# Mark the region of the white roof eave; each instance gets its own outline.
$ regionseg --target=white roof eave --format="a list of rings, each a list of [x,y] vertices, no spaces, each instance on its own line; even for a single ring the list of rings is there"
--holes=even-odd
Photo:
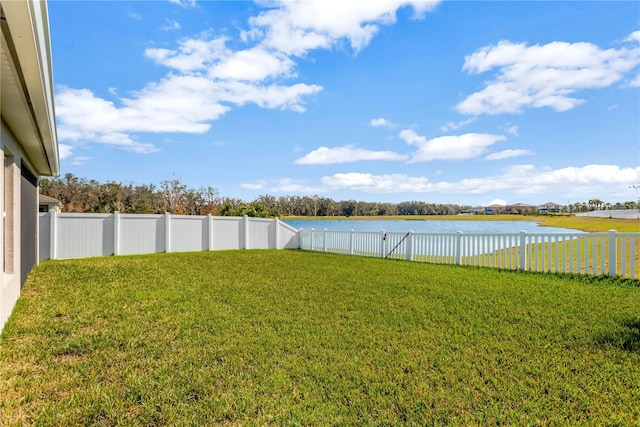
[[[0,1],[5,20],[2,24],[3,39],[2,84],[4,89],[2,99],[2,117],[23,146],[25,152],[40,175],[59,175],[59,158],[54,103],[52,66],[47,6],[45,1],[26,0],[28,1]],[[9,87],[15,84],[19,87]]]

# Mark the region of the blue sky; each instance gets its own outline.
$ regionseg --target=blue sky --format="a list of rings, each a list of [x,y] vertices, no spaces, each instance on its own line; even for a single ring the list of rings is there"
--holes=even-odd
[[[422,200],[430,202],[487,205],[497,201],[508,203],[572,203],[597,198],[610,202],[638,200],[640,179],[640,2],[462,2],[309,0],[305,1],[63,1],[51,0],[49,6],[61,171],[90,179],[148,184],[176,178],[193,188],[213,186],[224,196],[251,200],[260,195],[318,195],[339,200],[389,201]]]

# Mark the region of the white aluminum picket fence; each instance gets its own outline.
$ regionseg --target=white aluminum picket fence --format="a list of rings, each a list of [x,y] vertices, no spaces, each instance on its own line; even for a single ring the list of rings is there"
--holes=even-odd
[[[593,275],[618,275],[630,278],[640,278],[640,233],[618,233],[614,230],[601,233],[529,233],[525,232],[497,234],[469,233],[435,233],[336,231],[310,229],[299,231],[300,249],[354,255],[401,259],[426,262],[478,266],[535,271],[575,273]]]
[[[107,214],[61,213],[49,212],[40,214],[39,245],[39,260],[61,259],[116,255],[145,254],[164,252],[180,252],[237,249],[278,249],[299,247],[297,230],[277,219],[266,219],[260,218],[178,215]]]

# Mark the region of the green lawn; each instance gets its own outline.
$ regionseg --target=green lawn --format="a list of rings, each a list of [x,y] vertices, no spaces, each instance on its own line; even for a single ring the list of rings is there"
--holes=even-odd
[[[390,425],[405,424],[428,425],[637,425],[640,419],[640,281],[507,271],[293,251],[257,250],[99,258],[42,263],[32,274],[0,339],[0,425]]]

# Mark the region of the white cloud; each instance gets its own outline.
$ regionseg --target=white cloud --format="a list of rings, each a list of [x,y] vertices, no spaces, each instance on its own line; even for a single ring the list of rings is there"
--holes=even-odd
[[[508,123],[508,124],[505,125],[503,129],[505,132],[515,136],[519,136],[519,129],[517,125],[513,125]]]
[[[134,98],[128,99],[120,99],[122,106],[117,106],[112,102],[96,97],[90,90],[59,87],[56,96],[56,114],[58,122],[58,137],[60,141],[93,141],[107,144],[131,151],[142,153],[150,153],[158,150],[151,144],[136,141],[128,134],[134,132],[151,132],[155,133],[172,132],[203,133],[210,127],[202,120],[216,118],[227,110],[225,106],[207,104],[208,99],[202,99],[201,109],[193,104],[196,91],[190,91],[173,82],[164,82],[159,85],[148,87]],[[165,101],[172,98],[171,104]]]
[[[228,56],[210,68],[208,75],[213,78],[228,80],[262,81],[268,78],[283,77],[290,78],[297,77],[293,71],[295,64],[290,58],[283,54],[276,52],[269,52],[259,47],[253,48],[236,52]]]
[[[629,83],[629,87],[640,87],[640,74],[637,74]]]
[[[83,156],[77,156],[73,158],[71,162],[71,165],[78,166],[83,165],[88,161],[92,159],[91,157]]]
[[[160,27],[160,30],[165,31],[177,30],[181,28],[181,26],[177,21],[173,21],[168,19],[165,19],[165,24]]]
[[[240,184],[240,187],[249,190],[260,190],[264,188],[266,184],[264,181],[257,181],[253,183],[244,183]]]
[[[467,119],[456,123],[457,122],[449,122],[445,125],[441,126],[441,128],[440,128],[442,132],[447,132],[455,130],[472,123],[476,121],[478,119],[475,117],[471,117]]]
[[[439,159],[444,160],[461,160],[477,157],[484,153],[488,147],[499,141],[507,140],[505,136],[497,135],[470,133],[457,136],[443,136],[428,140],[411,129],[407,129],[400,132],[399,137],[411,145],[416,145],[419,149],[412,155],[411,162],[431,161]]]
[[[132,19],[139,21],[143,19],[142,18],[141,15],[130,10],[127,12],[127,16]]]
[[[323,189],[316,186],[305,185],[301,183],[297,180],[290,179],[282,179],[276,180],[275,184],[271,191],[275,192],[284,193],[302,193],[313,194],[320,193],[324,191]]]
[[[59,156],[60,159],[65,159],[71,157],[73,154],[72,149],[73,151],[73,146],[66,144],[58,144]]]
[[[523,149],[509,149],[487,155],[485,159],[488,160],[501,160],[509,158],[524,156],[533,155],[534,153],[529,150]]]
[[[290,86],[273,84],[267,86],[238,82],[228,82],[217,85],[216,91],[221,100],[233,103],[240,106],[249,103],[253,103],[263,108],[289,110],[302,113],[307,110],[304,106],[304,97],[315,94],[321,91],[322,87],[318,85],[309,85],[300,83]]]
[[[389,126],[391,123],[387,120],[384,118],[374,118],[370,120],[369,125],[373,127],[385,126]]]
[[[184,73],[202,73],[212,79],[260,81],[269,78],[281,77],[290,78],[296,77],[294,72],[295,64],[289,57],[282,53],[274,51],[270,51],[258,46],[243,50],[233,51],[226,47],[227,37],[211,38],[210,34],[206,32],[195,38],[189,38],[180,40],[176,49],[156,48],[149,48],[145,50],[145,56],[158,64],[172,68]]]
[[[157,83],[150,84],[129,98],[119,98],[120,105],[100,98],[87,89],[75,89],[60,87],[56,95],[56,113],[58,120],[58,135],[60,141],[94,140],[138,152],[152,152],[157,150],[150,144],[136,142],[127,134],[135,132],[165,133],[169,132],[192,133],[205,133],[211,128],[210,122],[216,120],[230,109],[229,103],[237,105],[252,103],[264,108],[272,108],[287,109],[298,112],[304,112],[304,97],[319,92],[322,88],[316,85],[297,84],[290,86],[268,85],[255,85],[238,82],[215,82],[203,77],[171,75]]]
[[[276,0],[268,3],[275,7],[249,19],[253,29],[258,29],[253,33],[264,37],[263,45],[287,54],[301,56],[313,49],[326,49],[331,47],[341,39],[346,39],[355,51],[363,49],[377,32],[380,26],[395,23],[397,10],[402,7],[411,6],[417,19],[437,5],[440,1],[375,0],[357,0],[343,1],[311,0],[296,2],[281,0]]]
[[[182,7],[187,8],[192,8],[196,7],[196,0],[169,0],[169,3],[175,4]]]
[[[225,37],[209,38],[209,34],[205,33],[196,38],[183,39],[179,41],[177,49],[153,48],[145,49],[144,56],[152,60],[158,64],[186,73],[204,70],[214,64],[222,58],[232,54],[225,46],[227,40]]]
[[[464,70],[471,74],[479,74],[497,68],[498,72],[494,80],[488,82],[485,88],[469,96],[455,107],[458,112],[471,115],[513,113],[520,113],[526,108],[536,108],[549,107],[557,111],[567,111],[586,101],[571,95],[581,90],[607,87],[623,79],[625,74],[640,64],[640,48],[602,49],[593,44],[581,42],[577,43],[554,42],[543,45],[528,46],[524,43],[515,44],[509,41],[501,41],[496,45],[486,46],[465,57]]]
[[[418,177],[401,174],[376,175],[365,173],[341,173],[321,178],[325,190],[356,190],[371,193],[425,193],[482,194],[494,192],[511,192],[522,195],[548,193],[566,194],[575,197],[597,197],[603,194],[630,194],[629,186],[636,183],[640,174],[640,166],[633,168],[614,165],[600,165],[594,164],[581,167],[569,167],[557,169],[537,168],[532,165],[519,165],[508,168],[502,174],[480,178],[468,178],[453,182],[442,181],[432,182],[425,177]]]
[[[629,42],[640,42],[640,30],[638,30],[633,32],[622,41]]]
[[[413,129],[404,129],[406,130],[402,130],[399,134],[399,137],[409,144],[419,144],[424,143],[427,141],[426,137],[418,135]]]
[[[297,112],[305,112],[305,99],[323,90],[322,85],[286,82],[297,77],[295,72],[296,64],[290,55],[307,53],[309,49],[328,48],[346,39],[356,51],[365,47],[381,25],[394,23],[396,11],[402,7],[412,7],[415,17],[420,17],[438,3],[406,0],[329,2],[322,0],[294,2],[276,0],[265,4],[268,8],[257,16],[249,19],[250,28],[240,34],[242,41],[254,43],[246,49],[236,50],[227,46],[228,37],[215,37],[209,32],[179,40],[174,48],[147,48],[143,55],[158,65],[171,69],[160,81],[146,83],[144,87],[125,96],[119,96],[116,87],[108,90],[116,99],[111,101],[98,97],[91,90],[60,87],[56,93],[59,139],[66,142],[95,141],[138,152],[152,152],[158,150],[153,145],[138,141],[131,135],[138,132],[161,133],[165,132],[204,133],[210,129],[212,123],[232,108],[251,103],[263,108],[290,110]],[[182,7],[196,7],[196,0],[169,0]],[[166,19],[165,30],[181,28],[178,22]]]
[[[412,177],[402,174],[373,175],[368,173],[339,173],[332,176],[322,178],[322,184],[330,189],[343,189],[356,190],[371,193],[391,193],[414,192],[427,192],[432,190],[433,186],[426,177]]]
[[[294,164],[318,164],[322,165],[353,162],[364,160],[373,160],[394,161],[407,160],[408,156],[389,151],[374,151],[358,148],[352,145],[332,148],[322,147],[312,151],[304,156],[295,160]]]
[[[211,127],[205,121],[216,119],[229,109],[206,96],[213,90],[205,79],[174,76],[159,83],[150,85],[135,94],[133,98],[121,98],[122,107],[95,96],[90,90],[60,87],[56,95],[56,113],[59,123],[59,139],[64,140],[76,140],[87,137],[87,134],[107,135],[112,133],[133,132],[152,132],[156,133],[169,132],[204,133]]]

